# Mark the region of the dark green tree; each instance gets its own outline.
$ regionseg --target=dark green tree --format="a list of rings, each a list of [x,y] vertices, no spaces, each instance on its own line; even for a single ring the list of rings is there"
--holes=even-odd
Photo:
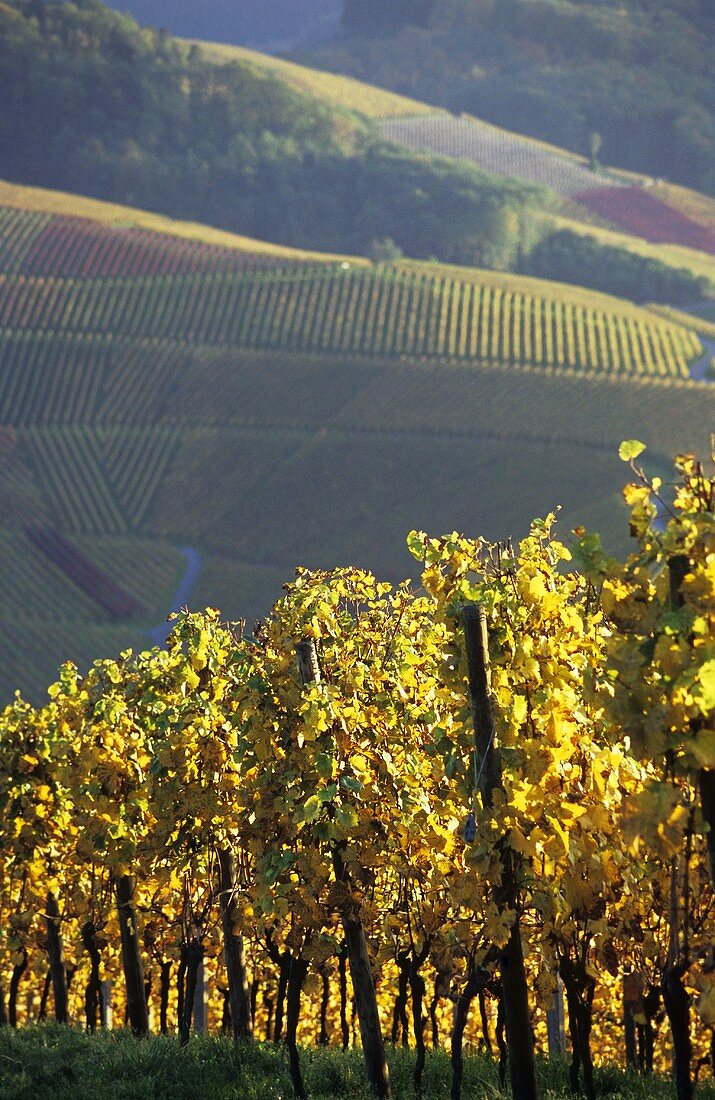
[[[377,34],[392,30],[410,24],[421,26],[427,25],[435,5],[435,0],[359,0],[345,0],[342,21],[345,28],[362,33]]]

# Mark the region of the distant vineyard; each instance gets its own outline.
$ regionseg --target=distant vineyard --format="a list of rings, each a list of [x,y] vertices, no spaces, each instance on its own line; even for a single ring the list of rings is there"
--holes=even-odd
[[[437,114],[428,117],[392,118],[380,122],[381,133],[389,140],[414,150],[466,160],[488,172],[545,186],[566,197],[571,197],[595,187],[612,189],[620,185],[620,181],[594,174],[585,163],[533,140],[499,129],[478,119],[467,116],[455,117]]]
[[[39,685],[48,683],[61,663],[69,659],[74,661],[81,667],[87,667],[97,653],[116,654],[137,644],[137,629],[128,623],[107,624],[75,618],[48,620],[44,614],[33,617],[23,614],[18,602],[10,619],[2,624],[3,630],[0,642],[0,694],[4,700],[10,700],[19,684],[27,692],[27,685],[32,685],[31,695],[41,700],[44,693],[39,690]]]
[[[689,329],[614,301],[610,310],[603,298],[591,306],[582,298],[539,296],[536,285],[515,279],[496,286],[445,273],[304,265],[299,270],[114,279],[73,279],[0,276],[0,336],[32,361],[43,349],[22,343],[28,328],[46,340],[45,353],[52,355],[51,334],[97,340],[96,355],[101,356],[101,342],[114,338],[184,345],[226,346],[389,356],[421,356],[482,362],[500,362],[585,371],[655,375],[674,378],[687,378],[689,362],[703,352],[696,335]],[[58,381],[69,393],[75,385],[71,371]]]
[[[108,615],[112,621],[141,617],[146,611],[137,600],[125,591],[102,569],[55,528],[32,525],[25,531],[33,546]]]
[[[93,278],[192,274],[211,271],[247,271],[273,267],[282,260],[274,255],[243,252],[200,241],[157,233],[145,228],[108,226],[87,218],[55,217],[34,211],[0,208],[0,272],[39,276]],[[295,261],[288,261],[289,267],[295,267]]]
[[[70,577],[60,564],[53,563],[35,544],[26,531],[0,528],[0,549],[3,565],[0,591],[0,695],[7,700],[18,685],[40,685],[53,675],[61,662],[70,658],[80,663],[91,660],[97,652],[111,653],[135,644],[142,639],[135,622],[112,622],[114,616]],[[184,564],[180,551],[157,540],[73,537],[72,544],[77,560],[88,559],[96,573],[111,577],[130,603],[149,608],[158,623],[163,617]]]
[[[589,189],[575,196],[578,201],[597,214],[606,218],[628,232],[652,242],[667,242],[715,254],[715,231],[697,222],[640,187],[624,187],[614,193],[613,189]]]
[[[57,196],[43,192],[35,209],[20,209],[13,194],[0,199],[0,548],[0,695],[7,700],[17,685],[35,698],[65,658],[78,662],[148,644],[147,630],[161,624],[187,571],[182,546],[200,551],[201,574],[191,598],[253,621],[280,589],[287,562],[364,561],[397,577],[406,569],[400,549],[409,526],[519,531],[558,499],[581,520],[581,501],[595,514],[620,481],[617,442],[642,430],[669,452],[684,448],[710,428],[715,388],[689,381],[689,364],[704,353],[687,316],[662,316],[606,295],[536,279],[405,260],[380,267],[349,258],[262,254],[254,241],[230,246],[191,226],[154,232],[140,213],[107,207],[115,224],[60,213]],[[399,548],[388,561],[381,547]]]
[[[45,485],[53,513],[66,530],[80,533],[121,535],[138,526],[161,478],[173,456],[175,445],[174,431],[166,427],[149,430],[126,427],[112,429],[67,425],[52,427],[27,429],[21,436],[21,443]]]
[[[712,227],[712,209],[707,199],[680,189],[658,184],[653,195],[641,186],[629,186],[625,178],[595,173],[578,158],[530,139],[497,128],[470,116],[433,115],[428,117],[390,118],[379,123],[385,138],[414,150],[465,160],[488,172],[548,187],[562,196],[585,208],[608,223],[646,241],[668,243],[709,253],[715,252],[715,232]]]

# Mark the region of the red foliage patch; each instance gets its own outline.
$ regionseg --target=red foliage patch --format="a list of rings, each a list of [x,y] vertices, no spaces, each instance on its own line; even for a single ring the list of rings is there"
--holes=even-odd
[[[26,528],[26,533],[35,547],[42,553],[74,583],[115,620],[137,617],[146,613],[143,605],[118,585],[91,560],[54,528],[31,525]]]
[[[715,254],[715,232],[700,225],[640,187],[617,188],[613,187],[583,192],[575,196],[578,202],[627,231],[653,243],[671,243]]]
[[[269,256],[257,256],[198,241],[175,237],[143,229],[109,227],[81,218],[54,217],[32,242],[19,268],[20,273],[27,275],[83,278],[149,276],[191,274],[207,271],[238,271],[275,266],[280,261]]]

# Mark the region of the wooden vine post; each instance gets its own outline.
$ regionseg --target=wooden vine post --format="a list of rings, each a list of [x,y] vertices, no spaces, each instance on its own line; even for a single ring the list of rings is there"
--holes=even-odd
[[[227,974],[232,1033],[234,1040],[250,1040],[253,1034],[251,1006],[245,962],[243,937],[236,930],[238,919],[236,899],[237,879],[236,860],[232,849],[222,847],[217,851],[218,858],[220,885],[220,903],[225,959]]]
[[[144,982],[143,964],[141,956],[136,911],[134,905],[134,878],[128,875],[114,877],[114,884],[121,938],[122,965],[125,978],[128,1020],[133,1033],[138,1036],[146,1035],[149,1029],[148,1010]]]
[[[61,931],[61,919],[56,895],[51,891],[47,895],[46,912],[47,944],[56,1020],[60,1023],[68,1023],[68,997],[67,974],[64,958],[63,941]]]
[[[376,995],[364,929],[359,912],[346,905],[341,912],[341,916],[367,1073],[371,1089],[378,1100],[389,1100],[392,1094]],[[297,645],[298,667],[303,685],[320,682],[320,670],[315,642],[311,639],[304,639]],[[345,895],[349,895],[350,878],[344,855],[347,842],[337,843],[332,844],[332,859],[336,881],[346,887]]]
[[[503,843],[501,850],[501,881],[493,890],[493,899],[500,913],[508,909],[516,912],[507,944],[501,951],[499,961],[506,1027],[510,1081],[514,1100],[536,1100],[537,1094],[533,1040],[529,1013],[528,992],[521,937],[518,904],[519,880],[519,861],[516,853]],[[496,719],[492,695],[486,615],[483,608],[470,604],[462,609],[462,621],[464,630],[470,700],[478,765],[478,787],[483,807],[492,807],[494,790],[503,790],[500,755],[494,743]]]

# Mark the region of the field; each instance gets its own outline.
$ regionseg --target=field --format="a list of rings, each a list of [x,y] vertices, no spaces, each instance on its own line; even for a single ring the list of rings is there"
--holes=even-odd
[[[687,378],[691,361],[703,354],[694,325],[685,313],[670,319],[609,297],[538,280],[409,261],[375,267],[363,262],[230,247],[165,222],[157,234],[135,211],[78,201],[75,214],[61,214],[66,198],[30,191],[24,212],[18,187],[0,219],[0,536],[4,564],[0,606],[0,692],[6,700],[17,685],[37,700],[63,658],[85,663],[93,656],[148,644],[176,600],[222,607],[226,614],[249,620],[265,612],[298,562],[320,567],[354,560],[395,580],[413,569],[403,541],[410,527],[519,535],[532,517],[564,504],[564,530],[579,520],[600,526],[623,480],[616,450],[622,438],[646,437],[660,470],[674,451],[706,446],[712,425],[715,390]]]
[[[51,216],[87,219],[119,230],[144,229],[156,234],[167,234],[174,238],[180,238],[236,251],[240,253],[297,260],[312,259],[319,261],[325,258],[322,254],[253,239],[198,223],[179,221],[155,213],[87,197],[38,187],[31,187],[0,180],[0,207]],[[355,263],[367,263],[359,258],[346,257]],[[3,267],[5,262],[3,244]]]
[[[456,118],[447,111],[338,74],[326,72],[239,47],[199,42],[195,43],[212,61],[248,63],[257,72],[266,72],[286,82],[291,87],[339,107],[354,110],[376,121],[386,139],[416,150],[468,160],[488,172],[540,184],[562,198],[562,215],[571,216],[576,231],[587,232],[600,228],[618,233],[620,238],[609,242],[714,279],[712,263],[706,253],[712,253],[712,233],[715,228],[715,202],[706,196],[669,183],[622,170],[605,169],[594,174],[585,157],[562,148],[506,130],[465,113]]]
[[[55,1027],[14,1031],[5,1027],[0,1038],[0,1097],[16,1100],[78,1100],[104,1100],[110,1094],[117,1100],[237,1100],[291,1100],[293,1093],[284,1052],[278,1047],[264,1043],[252,1049],[236,1048],[224,1039],[194,1039],[183,1049],[175,1038],[161,1037],[139,1043],[126,1033],[91,1036]],[[355,1100],[370,1100],[360,1050],[313,1049],[301,1052],[309,1100],[334,1100],[348,1096]],[[599,1094],[617,1095],[625,1100],[668,1100],[672,1085],[659,1077],[644,1080],[608,1067],[596,1070],[596,1084]],[[500,1097],[495,1061],[484,1056],[471,1055],[465,1059],[464,1099]],[[428,1052],[424,1085],[429,1100],[448,1100],[450,1075],[448,1055],[444,1051]],[[412,1100],[413,1053],[397,1047],[389,1049],[388,1056],[395,1100]],[[556,1100],[569,1096],[565,1064],[539,1059],[537,1069],[541,1091]],[[709,1081],[699,1092],[705,1100],[713,1095]]]
[[[297,91],[306,93],[337,107],[357,111],[370,118],[379,119],[389,117],[434,114],[438,109],[417,101],[346,76],[321,71],[238,46],[200,41],[195,43],[207,59],[215,63],[239,62],[248,65],[257,72],[273,76],[283,81]]]
[[[562,151],[506,131],[465,114],[457,118],[448,115],[436,114],[431,116],[387,119],[381,123],[381,131],[387,139],[414,149],[465,160],[495,174],[517,178],[544,186],[566,197],[573,197],[581,193],[608,185],[609,189],[622,186],[621,180],[593,174],[582,159],[570,156]]]
[[[614,222],[627,232],[651,242],[667,242],[715,254],[715,230],[706,227],[643,188],[631,186],[620,188],[615,195],[612,188],[590,189],[573,196],[580,202],[596,213]]]
[[[687,378],[689,364],[702,350],[691,329],[662,320],[618,300],[518,277],[492,276],[414,264],[372,268],[344,263],[283,262],[254,253],[240,254],[217,246],[158,237],[138,229],[123,230],[8,208],[0,214],[0,331],[23,363],[24,401],[13,388],[5,394],[5,422],[17,424],[37,402],[36,387],[47,382],[61,338],[82,337],[91,356],[119,332],[124,340],[152,340],[156,345],[183,344],[439,358],[542,366],[589,372],[628,373]],[[57,385],[75,410],[84,384],[64,369]]]
[[[618,172],[592,172],[585,160],[567,152],[503,130],[470,116],[428,116],[388,118],[380,122],[382,133],[388,139],[411,149],[465,160],[488,172],[545,186],[566,201],[561,215],[572,215],[573,229],[601,238],[600,230],[620,231],[620,239],[611,241],[639,254],[649,254],[665,263],[686,267],[713,280],[713,264],[710,256],[715,248],[712,225],[713,201],[681,188],[664,185],[650,186],[654,181]],[[647,245],[661,245],[660,251],[648,251]],[[676,246],[680,253],[669,252],[667,246]]]

